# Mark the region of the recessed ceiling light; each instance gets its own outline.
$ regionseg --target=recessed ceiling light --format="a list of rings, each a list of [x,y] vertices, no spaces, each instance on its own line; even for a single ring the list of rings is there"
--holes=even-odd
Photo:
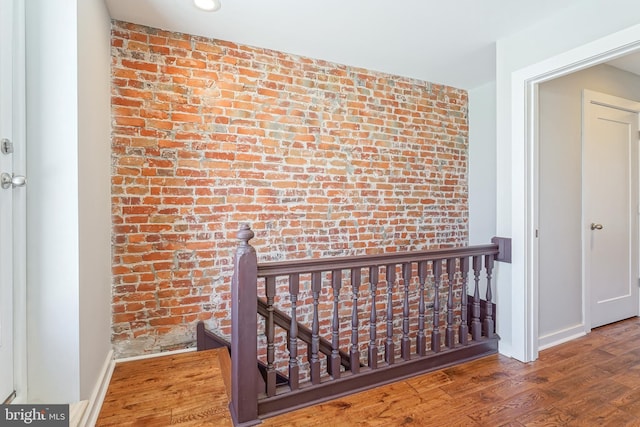
[[[195,6],[201,10],[211,12],[219,10],[221,6],[220,0],[193,0]]]

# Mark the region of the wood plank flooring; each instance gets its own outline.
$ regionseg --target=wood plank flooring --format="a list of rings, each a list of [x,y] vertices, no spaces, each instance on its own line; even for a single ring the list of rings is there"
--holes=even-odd
[[[225,364],[230,364],[227,350],[216,349],[121,363],[117,364],[111,379],[96,426],[137,426],[162,427],[177,425],[186,427],[205,426],[233,426],[228,409],[229,398],[227,394],[221,366]]]
[[[378,388],[264,420],[263,426],[533,426],[640,426],[640,318],[634,318],[593,330],[588,336],[542,351],[537,362],[525,364],[497,355],[384,386]],[[148,360],[118,365],[107,394],[98,425],[183,425],[187,426],[230,425],[227,408],[226,397],[216,357],[210,351]]]

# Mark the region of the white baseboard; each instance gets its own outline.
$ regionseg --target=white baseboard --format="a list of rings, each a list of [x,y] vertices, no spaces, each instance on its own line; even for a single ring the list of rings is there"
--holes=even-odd
[[[173,355],[185,353],[193,352],[197,350],[194,346],[190,348],[168,351],[157,353],[148,354],[123,358],[115,359],[115,364],[125,362],[148,359],[153,358]]]
[[[80,427],[82,418],[86,412],[88,404],[88,400],[84,400],[79,402],[73,403],[69,405],[69,427]]]
[[[538,346],[539,351],[564,343],[569,341],[586,335],[585,328],[583,324],[579,324],[572,327],[568,328],[558,331],[539,337],[538,341],[539,347]]]
[[[80,427],[91,427],[95,425],[97,421],[115,366],[114,354],[113,350],[110,350],[106,358],[100,375],[92,393],[83,415],[78,425]]]

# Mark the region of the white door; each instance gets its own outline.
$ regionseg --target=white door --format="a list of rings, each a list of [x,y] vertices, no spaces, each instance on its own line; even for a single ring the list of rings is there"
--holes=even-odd
[[[13,309],[13,259],[12,255],[13,243],[12,221],[13,209],[13,191],[0,188],[0,404],[11,396],[14,390]],[[0,139],[12,140],[12,73],[13,64],[12,57],[12,19],[13,15],[12,0],[1,0],[0,5]],[[6,150],[0,153],[0,172],[13,173],[13,155]]]
[[[624,99],[585,90],[583,105],[583,228],[586,317],[591,328],[599,326],[638,315],[638,144],[638,115],[640,104]]]

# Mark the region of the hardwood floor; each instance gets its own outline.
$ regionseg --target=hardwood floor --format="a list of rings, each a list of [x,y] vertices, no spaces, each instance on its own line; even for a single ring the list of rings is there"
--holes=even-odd
[[[189,427],[202,426],[233,426],[228,409],[229,398],[226,392],[225,379],[222,374],[222,368],[229,360],[228,352],[224,350],[210,350],[203,352],[194,352],[116,364],[96,426],[136,426],[163,427],[174,425]]]
[[[537,362],[524,364],[502,356],[494,356],[435,372],[264,420],[263,426],[537,426],[640,426],[640,319],[635,318],[593,330],[588,336],[542,351]],[[98,425],[168,425],[182,421],[179,425],[230,425],[226,404],[226,396],[220,379],[217,358],[209,351],[164,358],[160,358],[118,365],[107,394]]]

